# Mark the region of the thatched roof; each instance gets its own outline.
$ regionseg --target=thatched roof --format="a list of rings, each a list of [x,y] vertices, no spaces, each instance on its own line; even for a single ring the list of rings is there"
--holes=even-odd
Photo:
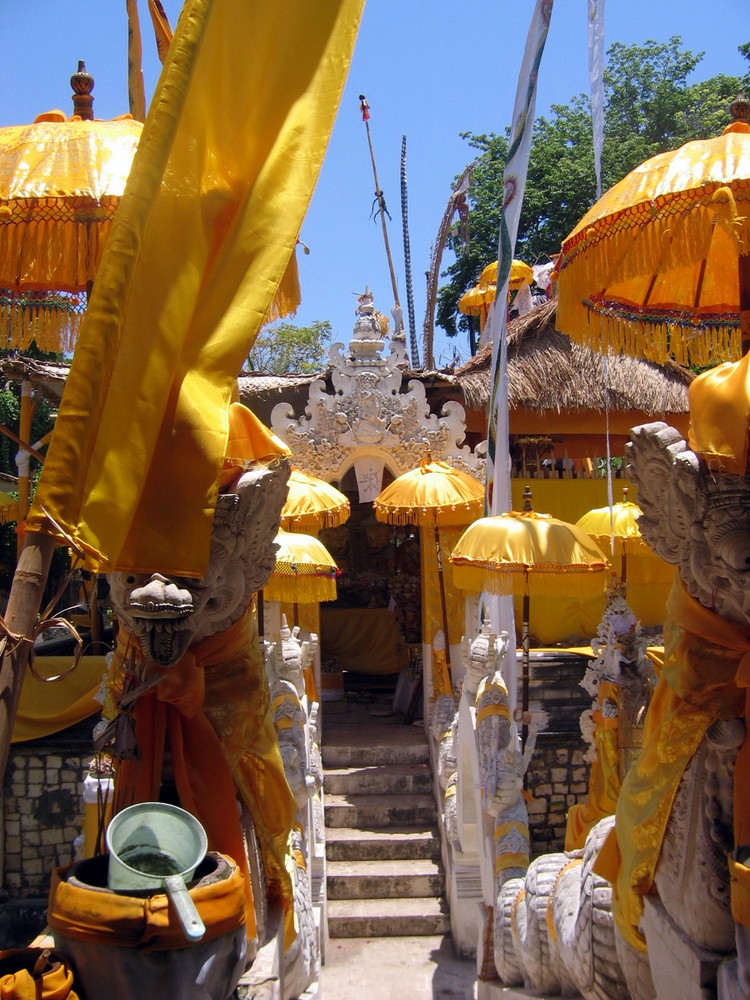
[[[608,391],[609,407],[614,410],[636,410],[652,414],[683,413],[688,411],[688,387],[694,375],[674,362],[661,365],[623,355],[606,355],[607,371],[605,378],[605,355],[571,342],[569,338],[555,329],[556,303],[553,299],[508,324],[508,379],[510,409],[524,407],[541,411],[572,409],[605,411]],[[466,364],[456,370],[455,376],[468,408],[483,411],[489,404],[492,345],[488,345]]]

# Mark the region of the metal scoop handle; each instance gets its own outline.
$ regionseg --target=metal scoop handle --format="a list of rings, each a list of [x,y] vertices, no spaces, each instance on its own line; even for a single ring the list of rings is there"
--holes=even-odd
[[[200,917],[183,879],[181,875],[165,876],[164,887],[169,898],[173,905],[187,940],[196,941],[201,940],[205,934],[206,928]]]

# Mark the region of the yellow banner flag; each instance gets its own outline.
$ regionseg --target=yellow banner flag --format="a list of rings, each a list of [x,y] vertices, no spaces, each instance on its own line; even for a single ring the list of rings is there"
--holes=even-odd
[[[228,434],[228,409],[233,385],[289,263],[321,165],[349,67],[364,0],[187,0],[181,14],[95,283],[27,530],[55,533],[54,522],[90,555],[90,567],[201,576],[207,563],[218,478]]]

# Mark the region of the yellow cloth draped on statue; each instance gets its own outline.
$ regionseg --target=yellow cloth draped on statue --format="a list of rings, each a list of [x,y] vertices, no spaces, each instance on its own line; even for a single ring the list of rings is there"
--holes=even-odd
[[[593,714],[595,725],[595,741],[597,757],[592,763],[590,771],[588,801],[579,805],[573,805],[568,812],[565,840],[565,851],[571,851],[583,848],[588,833],[599,820],[615,812],[621,784],[619,765],[619,726],[617,716],[603,716],[602,707],[607,700],[612,701],[619,711],[621,689],[611,682],[602,680],[599,686],[596,709]]]
[[[181,805],[198,818],[207,830],[209,848],[234,858],[246,878],[248,936],[256,932],[250,877],[237,806],[237,792],[252,816],[261,848],[270,893],[284,904],[287,945],[293,938],[293,892],[286,865],[286,855],[296,806],[284,774],[280,751],[271,716],[269,688],[257,638],[253,605],[233,626],[196,644],[173,666],[163,671],[163,680],[136,699],[133,715],[141,758],[137,761],[119,761],[116,779],[116,808],[140,801],[152,801],[158,798],[167,739]],[[118,644],[110,682],[115,704],[129,647],[126,633]]]
[[[596,871],[614,885],[613,913],[619,929],[630,945],[645,951],[645,942],[639,930],[644,896],[650,893],[666,827],[681,776],[710,725],[716,720],[738,718],[745,713],[745,693],[737,684],[746,686],[750,680],[750,634],[748,630],[725,620],[692,599],[677,576],[667,604],[664,665],[646,716],[643,752],[624,779],[616,810],[616,825],[605,843],[596,862]],[[735,822],[748,817],[748,782],[739,758],[735,773]]]

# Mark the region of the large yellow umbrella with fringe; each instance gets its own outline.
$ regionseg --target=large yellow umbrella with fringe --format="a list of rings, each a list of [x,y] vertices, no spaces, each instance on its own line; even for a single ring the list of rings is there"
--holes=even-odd
[[[717,138],[693,141],[645,161],[602,196],[564,241],[557,263],[558,295],[557,328],[573,340],[602,351],[623,351],[661,363],[671,358],[684,365],[703,366],[740,357],[750,339],[750,125],[747,120],[750,104],[742,95],[730,106],[735,119]]]
[[[287,531],[307,533],[340,526],[348,520],[350,513],[350,502],[346,496],[328,482],[293,467],[289,476],[287,498],[281,512],[281,527]]]
[[[605,556],[588,534],[572,524],[533,510],[531,506],[531,491],[527,488],[524,494],[524,509],[478,519],[467,528],[454,548],[450,558],[453,568],[453,582],[459,588],[475,592],[487,592],[504,595],[523,595],[522,649],[523,653],[522,692],[522,744],[524,747],[528,732],[530,617],[530,600],[532,596],[567,596],[573,588],[580,596],[592,596],[603,592],[607,581],[609,564]],[[515,680],[509,678],[509,691],[515,691]]]
[[[440,540],[440,527],[465,525],[480,516],[484,508],[484,485],[474,477],[442,461],[434,461],[428,456],[415,468],[398,477],[378,495],[373,504],[377,520],[396,525],[415,525],[432,530],[436,553],[443,629],[445,638],[446,665],[450,674],[450,646]]]
[[[33,340],[42,351],[72,352],[90,291],[129,174],[143,125],[129,116],[106,121],[93,118],[93,79],[80,61],[77,73],[72,76],[74,115],[69,118],[59,109],[40,114],[31,124],[0,127],[0,317],[2,346],[25,350]]]

